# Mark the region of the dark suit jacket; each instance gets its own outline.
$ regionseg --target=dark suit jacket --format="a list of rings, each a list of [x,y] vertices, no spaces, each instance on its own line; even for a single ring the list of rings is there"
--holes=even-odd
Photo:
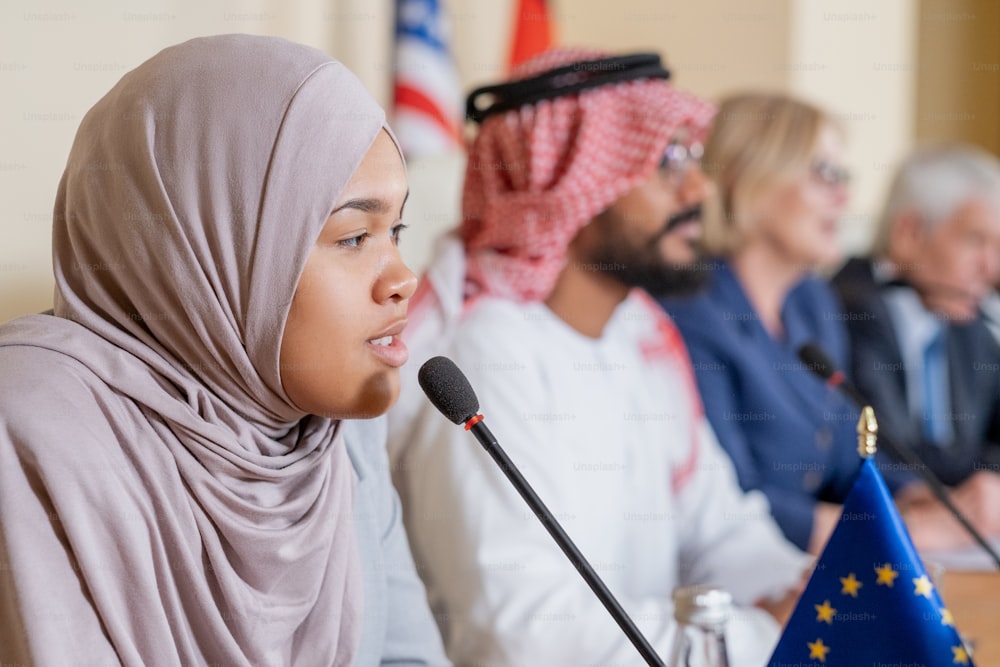
[[[925,440],[921,421],[910,417],[908,406],[905,368],[895,328],[882,294],[883,287],[875,282],[871,260],[856,258],[848,261],[834,277],[832,283],[842,302],[851,345],[852,375],[857,386],[872,404],[882,431],[904,446],[910,446],[945,484],[957,485],[979,469],[1000,471],[1000,348],[981,319],[963,325],[948,323],[948,348],[949,378],[954,441],[943,447]],[[887,481],[896,476],[897,482],[913,473],[897,462],[897,466],[882,466]]]

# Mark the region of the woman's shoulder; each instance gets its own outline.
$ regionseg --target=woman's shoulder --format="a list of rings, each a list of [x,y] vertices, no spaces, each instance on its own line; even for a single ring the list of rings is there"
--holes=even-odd
[[[661,303],[686,340],[694,338],[703,343],[716,340],[727,341],[741,335],[742,327],[748,322],[756,319],[756,313],[715,279],[713,274],[706,286],[698,293],[689,297],[664,299]]]
[[[6,325],[0,328],[0,396],[0,445],[5,441],[16,444],[19,448],[44,446],[48,448],[61,447],[72,453],[74,443],[86,434],[92,434],[108,427],[119,394],[111,389],[84,363],[61,351],[12,337]]]
[[[799,282],[788,295],[785,307],[786,311],[795,312],[816,319],[837,319],[836,314],[841,312],[842,308],[838,297],[828,281],[817,275],[810,275]]]
[[[9,411],[19,405],[32,406],[38,410],[49,404],[71,401],[86,396],[92,396],[93,391],[90,386],[97,378],[85,365],[68,355],[43,347],[24,344],[5,344],[0,341],[0,367],[3,371],[0,381],[0,408],[7,417],[16,416]]]
[[[793,289],[790,296],[799,298],[806,303],[811,299],[818,299],[822,302],[835,302],[836,298],[834,290],[829,281],[820,275],[810,274],[797,283]]]

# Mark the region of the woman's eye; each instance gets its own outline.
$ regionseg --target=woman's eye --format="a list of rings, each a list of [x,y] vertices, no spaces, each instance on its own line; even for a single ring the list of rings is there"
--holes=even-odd
[[[394,243],[398,245],[403,230],[407,229],[408,225],[401,223],[392,227],[390,234],[392,239]]]
[[[362,246],[365,241],[369,236],[367,231],[356,236],[338,241],[338,245],[345,247],[357,248]]]

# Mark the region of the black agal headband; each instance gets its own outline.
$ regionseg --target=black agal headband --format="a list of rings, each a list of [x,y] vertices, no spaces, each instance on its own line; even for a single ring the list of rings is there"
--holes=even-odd
[[[544,100],[577,93],[584,90],[631,80],[653,78],[670,79],[670,73],[661,63],[660,55],[653,53],[639,53],[578,62],[559,67],[530,78],[505,83],[489,85],[477,88],[468,95],[466,103],[466,118],[480,124],[487,116],[512,110]],[[489,96],[485,106],[481,106],[479,97]]]

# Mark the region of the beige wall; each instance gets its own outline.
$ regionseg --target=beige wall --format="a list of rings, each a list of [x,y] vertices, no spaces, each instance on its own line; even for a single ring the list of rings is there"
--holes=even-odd
[[[738,87],[782,88],[789,82],[785,65],[790,60],[792,0],[756,0],[752,2],[734,2],[730,0],[701,0],[697,2],[677,2],[622,0],[613,3],[583,2],[563,2],[574,7],[563,22],[565,42],[570,43],[600,43],[614,50],[645,48],[661,52],[671,68],[675,84],[705,96],[714,97]]]
[[[322,47],[354,68],[380,101],[388,99],[392,4],[387,0],[151,0],[141,3],[120,0],[80,3],[70,0],[8,0],[0,6],[0,179],[0,321],[50,305],[49,220],[55,189],[76,127],[83,114],[122,74],[162,47],[202,33],[243,32],[275,34]],[[617,50],[653,49],[663,52],[679,86],[712,97],[737,89],[758,86],[789,90],[813,98],[844,118],[850,132],[850,165],[856,173],[855,200],[845,227],[844,241],[853,248],[867,240],[867,226],[888,165],[911,145],[913,72],[874,70],[871,61],[912,62],[916,28],[911,0],[739,0],[618,0],[612,3],[589,0],[553,0],[561,42]],[[502,77],[510,24],[510,1],[449,0],[460,72],[465,88]],[[408,260],[419,268],[426,260],[431,237],[455,221],[461,176],[461,158],[410,163],[412,195],[407,214],[413,228],[403,247]]]
[[[71,0],[4,0],[0,10],[0,176],[0,320],[50,307],[52,286],[49,252],[51,211],[57,184],[78,123],[88,108],[126,72],[163,47],[198,35],[238,32],[279,35],[331,51],[340,50],[348,63],[384,101],[387,96],[387,52],[391,40],[392,4],[359,0],[239,0],[230,3],[213,0],[164,0],[139,3],[127,0],[105,0],[82,2]]]
[[[796,54],[796,66],[790,69],[789,89],[831,111],[845,128],[847,140],[847,160],[853,179],[848,209],[841,222],[842,245],[850,251],[867,249],[882,197],[891,177],[893,165],[912,147],[913,131],[912,112],[915,95],[915,80],[917,3],[912,0],[839,0],[832,2],[817,0],[798,0],[795,4],[791,52]]]
[[[919,15],[918,40],[920,57],[917,72],[917,104],[913,110],[917,138],[922,141],[965,141],[975,143],[1000,156],[1000,3],[995,0],[922,0]]]
[[[736,90],[759,88],[790,91],[820,104],[840,120],[848,135],[847,160],[854,177],[851,201],[842,224],[841,239],[846,253],[865,250],[893,163],[912,146],[917,13],[914,0],[880,0],[875,9],[869,0],[703,0],[696,2],[653,0],[619,0],[613,3],[584,0],[554,2],[560,42],[567,45],[595,45],[614,51],[650,49],[661,52],[672,70],[675,84],[713,99]],[[456,44],[465,89],[503,76],[511,13],[503,2],[481,10],[473,0],[451,0],[455,18]],[[413,164],[414,186],[408,213],[421,232],[451,227],[459,194],[462,161],[450,159]],[[407,241],[408,258],[419,267],[429,251],[431,233],[417,238],[415,232]]]

